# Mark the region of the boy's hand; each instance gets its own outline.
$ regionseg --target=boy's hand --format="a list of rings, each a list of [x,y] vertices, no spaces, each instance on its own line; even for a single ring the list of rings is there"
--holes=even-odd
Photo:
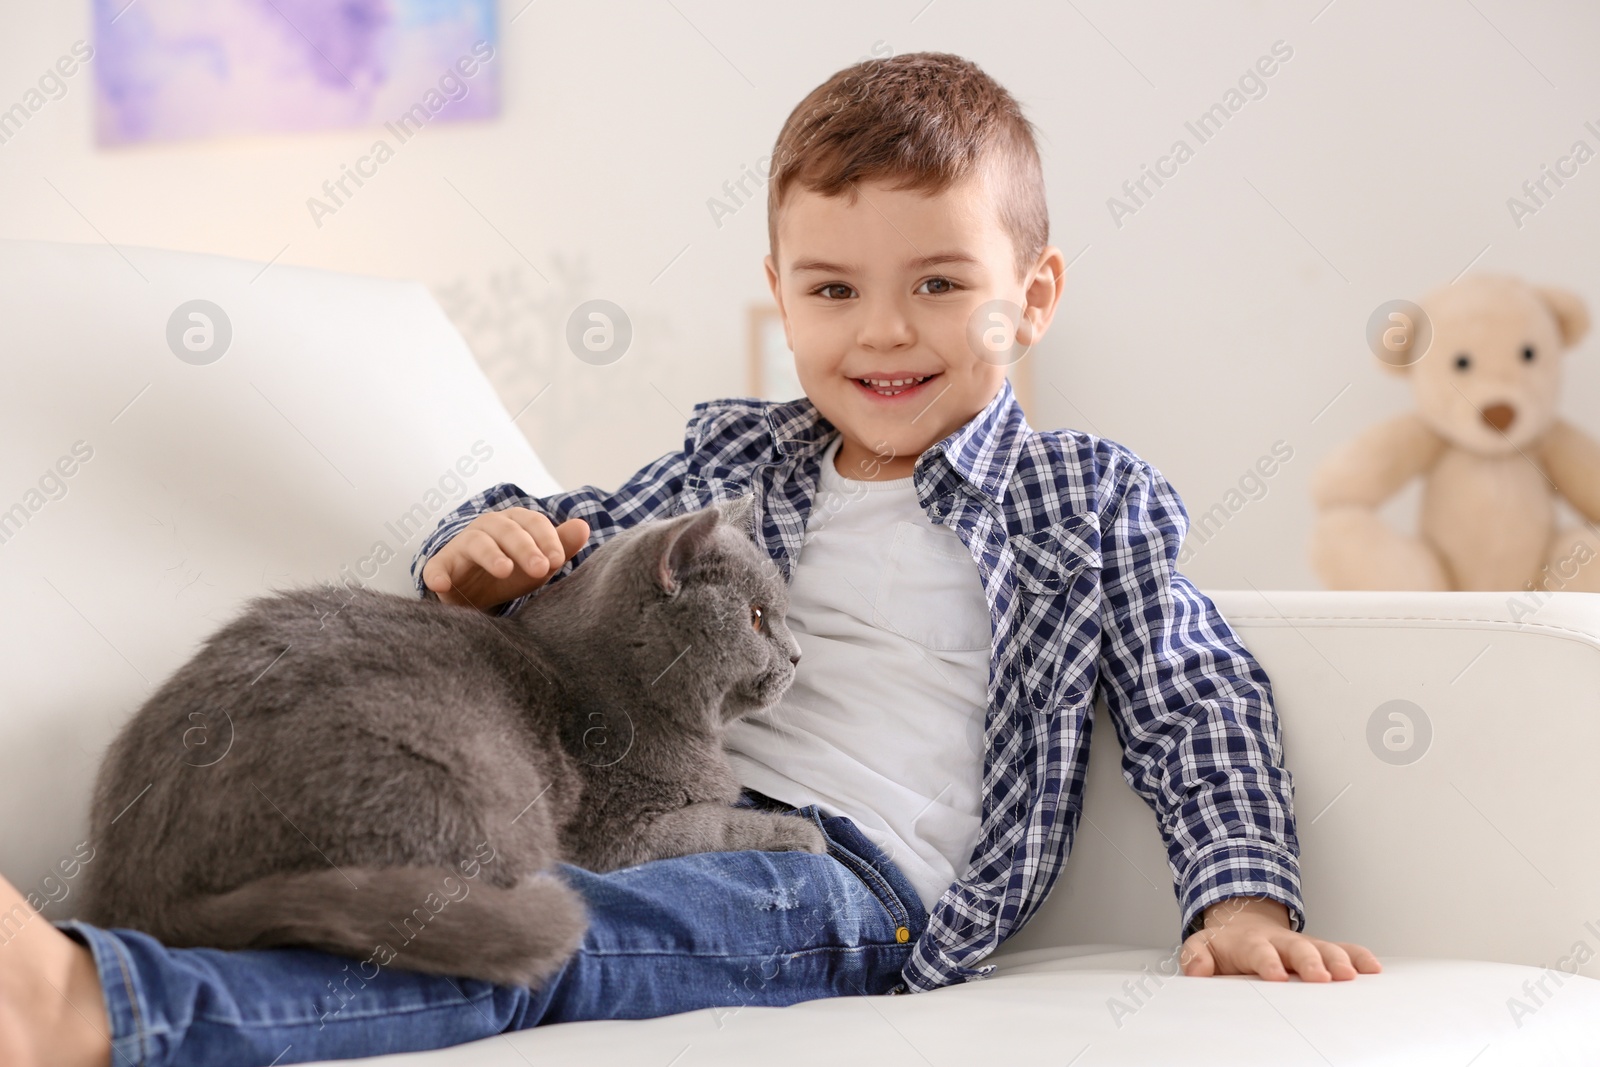
[[[554,527],[547,516],[526,508],[516,507],[481,513],[429,559],[422,571],[423,582],[443,603],[476,607],[483,611],[526,594],[544,585],[587,541],[591,530],[585,520],[574,518]]]
[[[1378,973],[1382,967],[1371,951],[1357,944],[1324,941],[1291,931],[1287,908],[1281,903],[1263,898],[1237,897],[1211,905],[1205,911],[1205,927],[1184,941],[1180,955],[1185,976],[1242,975],[1257,974],[1270,981],[1288,981],[1288,969],[1295,970],[1303,981],[1316,982],[1354,979],[1358,973]]]

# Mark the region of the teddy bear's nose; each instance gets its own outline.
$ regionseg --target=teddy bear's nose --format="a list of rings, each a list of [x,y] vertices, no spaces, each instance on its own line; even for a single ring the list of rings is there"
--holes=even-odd
[[[1510,405],[1503,403],[1496,403],[1483,409],[1482,418],[1489,425],[1498,431],[1504,432],[1512,423],[1515,417],[1515,411]]]

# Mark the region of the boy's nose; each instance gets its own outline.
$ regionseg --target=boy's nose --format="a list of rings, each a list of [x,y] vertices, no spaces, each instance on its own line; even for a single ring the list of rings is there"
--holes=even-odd
[[[913,342],[913,334],[909,320],[901,308],[892,303],[880,301],[875,306],[867,308],[859,336],[859,343],[865,348],[881,351],[905,346]]]

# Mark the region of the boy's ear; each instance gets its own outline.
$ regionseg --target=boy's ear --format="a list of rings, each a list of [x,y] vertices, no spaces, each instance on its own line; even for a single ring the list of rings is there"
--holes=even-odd
[[[1065,257],[1059,247],[1051,245],[1042,250],[1039,261],[1028,280],[1024,309],[1025,318],[1032,311],[1027,338],[1019,337],[1019,343],[1030,346],[1042,339],[1059,307],[1064,293],[1067,269]]]
[[[784,329],[786,345],[792,353],[794,349],[793,337],[783,301],[780,275],[773,256],[770,252],[764,259],[765,274]]]
[[[781,303],[780,277],[774,257],[770,252],[764,258],[763,262],[766,279],[775,302]]]

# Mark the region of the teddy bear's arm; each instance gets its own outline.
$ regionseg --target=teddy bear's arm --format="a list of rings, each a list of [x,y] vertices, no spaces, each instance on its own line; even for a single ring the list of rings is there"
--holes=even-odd
[[[1350,505],[1377,507],[1408,482],[1430,468],[1438,459],[1445,447],[1445,442],[1414,413],[1407,413],[1372,427],[1335,450],[1318,468],[1312,480],[1312,498],[1319,509]]]
[[[1558,490],[1589,523],[1600,522],[1600,444],[1568,421],[1557,418],[1540,440],[1535,457]]]

